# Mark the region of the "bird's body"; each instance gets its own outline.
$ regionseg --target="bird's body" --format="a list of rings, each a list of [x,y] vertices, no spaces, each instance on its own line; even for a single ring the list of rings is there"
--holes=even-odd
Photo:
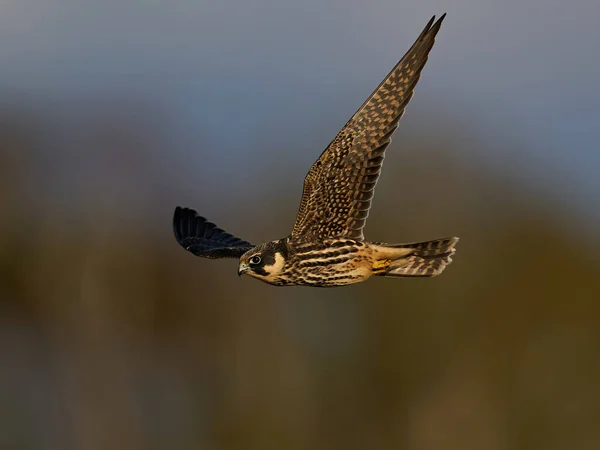
[[[271,269],[264,274],[256,270],[255,277],[276,286],[303,285],[323,287],[352,284],[367,279],[372,275],[373,257],[372,252],[366,243],[349,239],[331,239],[320,241],[316,240],[296,239],[289,237],[270,243],[266,247],[273,247],[274,260]]]
[[[375,275],[393,277],[430,277],[440,274],[450,262],[458,238],[448,238],[412,244],[384,244],[365,241],[363,232],[386,149],[417,83],[445,15],[434,24],[433,17],[411,48],[346,124],[313,165],[306,176],[299,211],[292,232],[288,237],[255,246],[224,231],[187,208],[176,208],[173,222],[176,239],[187,250],[198,256],[210,258],[240,257],[238,274],[247,274],[270,284],[280,286],[301,285],[323,287],[348,285],[363,281]]]
[[[418,246],[429,245],[429,251],[436,255],[444,254],[450,245],[454,245],[455,240],[451,239],[418,244],[404,244],[397,246],[346,239],[309,240],[288,238],[270,242],[249,251],[247,255],[243,255],[243,259],[249,260],[255,253],[273,255],[272,260],[264,261],[269,270],[254,269],[253,276],[270,284],[281,286],[299,285],[321,287],[341,286],[364,281],[375,275],[392,276],[395,270],[397,276],[410,276],[412,270],[413,276],[431,276],[445,264],[448,256],[432,260],[441,263],[436,266],[429,265],[428,270],[418,266],[427,260],[415,255],[424,253],[424,249],[417,251]],[[438,250],[432,248],[436,242],[443,244]],[[241,270],[246,271],[243,264]]]

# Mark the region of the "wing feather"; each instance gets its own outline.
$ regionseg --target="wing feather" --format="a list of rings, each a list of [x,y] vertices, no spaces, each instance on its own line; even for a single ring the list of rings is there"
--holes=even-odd
[[[308,235],[318,238],[344,236],[360,240],[364,239],[363,231],[383,162],[385,151],[413,93],[445,15],[436,22],[432,18],[409,50],[346,124],[313,165],[306,176],[299,211],[292,232],[293,238]]]
[[[204,217],[200,216],[193,209],[177,207],[175,210],[173,220],[173,226],[176,239],[183,248],[189,251],[197,256],[214,259],[219,258],[238,258],[254,246],[250,243],[234,236],[217,227],[214,223],[208,222]]]

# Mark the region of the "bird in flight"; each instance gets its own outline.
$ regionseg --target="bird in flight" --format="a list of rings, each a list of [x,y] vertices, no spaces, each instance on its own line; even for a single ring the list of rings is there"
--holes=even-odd
[[[183,248],[198,256],[208,258],[239,258],[238,275],[246,274],[270,284],[280,286],[300,285],[321,287],[342,286],[364,281],[374,275],[388,277],[432,277],[440,274],[450,262],[458,238],[452,237],[408,244],[388,244],[365,241],[363,232],[386,149],[412,95],[444,18],[445,13],[437,22],[432,18],[409,50],[347,123],[311,167],[305,178],[302,197],[294,226],[289,236],[256,246],[226,232],[188,208],[177,207],[174,212],[173,225],[176,239]]]

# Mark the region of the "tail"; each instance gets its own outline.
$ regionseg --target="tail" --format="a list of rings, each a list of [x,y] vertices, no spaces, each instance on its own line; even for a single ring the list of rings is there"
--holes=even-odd
[[[454,247],[459,239],[456,237],[451,237],[425,242],[408,244],[386,245],[381,245],[380,248],[389,254],[393,254],[395,249],[400,253],[397,259],[393,258],[385,270],[376,275],[392,277],[431,277],[439,275],[452,261],[451,257],[455,251]]]

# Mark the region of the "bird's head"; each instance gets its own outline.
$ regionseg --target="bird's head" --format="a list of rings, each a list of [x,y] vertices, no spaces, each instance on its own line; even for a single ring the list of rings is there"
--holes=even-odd
[[[269,283],[274,282],[277,277],[283,272],[287,255],[287,249],[284,241],[274,241],[262,244],[251,249],[241,256],[238,271],[238,275],[246,274]]]

